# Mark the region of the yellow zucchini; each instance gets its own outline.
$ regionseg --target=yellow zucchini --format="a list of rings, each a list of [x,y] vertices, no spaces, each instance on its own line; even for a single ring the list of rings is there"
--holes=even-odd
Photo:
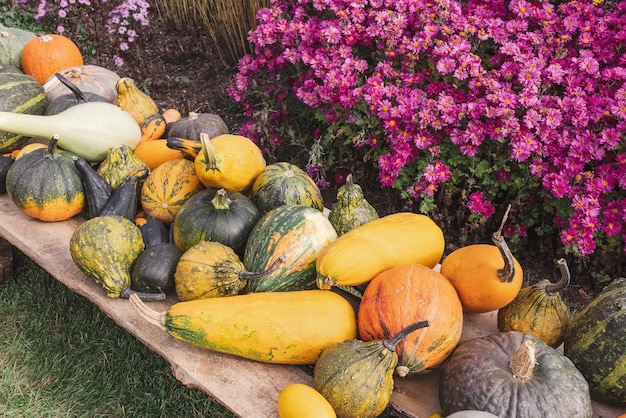
[[[351,304],[337,293],[318,290],[303,290],[288,292],[268,292],[245,294],[221,298],[210,298],[176,303],[163,313],[152,310],[137,298],[131,296],[130,300],[141,315],[152,324],[159,326],[176,339],[195,346],[254,360],[271,363],[306,365],[315,363],[323,350],[340,342],[356,338],[356,316]]]
[[[404,264],[421,264],[432,268],[438,264],[443,254],[445,242],[442,230],[433,220],[424,215],[407,212],[399,212],[368,222],[349,231],[322,249],[316,261],[317,285],[319,289],[329,289],[333,286],[358,286],[367,283],[382,271]]]

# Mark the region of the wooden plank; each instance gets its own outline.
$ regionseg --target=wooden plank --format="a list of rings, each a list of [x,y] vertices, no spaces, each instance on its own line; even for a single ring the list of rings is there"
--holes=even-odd
[[[0,236],[19,249],[73,291],[85,297],[95,304],[118,324],[170,363],[173,373],[183,384],[200,389],[221,403],[239,417],[268,418],[277,416],[276,405],[278,394],[287,384],[296,382],[312,384],[312,378],[298,367],[260,363],[193,347],[178,341],[153,326],[148,326],[144,320],[138,316],[128,301],[108,298],[103,289],[82,273],[73,262],[69,253],[69,241],[75,228],[83,221],[78,217],[63,222],[49,223],[41,222],[23,215],[5,194],[0,197]],[[407,378],[396,378],[391,405],[399,416],[425,418],[440,411],[437,392],[439,375],[436,370],[428,374]],[[496,312],[465,316],[462,341],[496,332]],[[616,418],[626,411],[594,402],[594,418]],[[151,308],[164,311],[174,300],[150,303]]]

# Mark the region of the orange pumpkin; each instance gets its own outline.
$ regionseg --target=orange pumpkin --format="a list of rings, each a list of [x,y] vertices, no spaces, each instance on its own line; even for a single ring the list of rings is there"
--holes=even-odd
[[[166,139],[155,139],[153,140],[145,141],[138,144],[133,150],[134,154],[152,170],[156,168],[167,161],[185,158],[184,155],[181,151],[168,147]]]
[[[160,220],[166,224],[171,224],[185,202],[192,196],[204,188],[196,174],[193,162],[185,159],[169,160],[151,171],[145,180],[141,190],[141,205],[143,210],[147,215]],[[148,141],[147,144],[157,141]]]
[[[181,119],[182,117],[180,111],[174,108],[168,108],[163,111],[162,114],[165,119],[166,123],[172,123],[177,121]]]
[[[399,357],[396,373],[400,376],[413,375],[426,372],[439,365],[449,356],[460,340],[463,323],[463,312],[461,303],[454,288],[443,275],[421,264],[406,264],[386,270],[374,277],[365,290],[358,309],[357,321],[360,338],[364,341],[387,340],[412,323],[426,319],[430,320],[431,325],[417,333],[411,333],[397,346],[396,351]]]
[[[21,63],[23,72],[33,77],[42,85],[53,75],[58,72],[72,66],[80,66],[84,65],[83,57],[77,45],[70,39],[64,36],[55,34],[44,34],[33,39],[24,46],[21,57]]]

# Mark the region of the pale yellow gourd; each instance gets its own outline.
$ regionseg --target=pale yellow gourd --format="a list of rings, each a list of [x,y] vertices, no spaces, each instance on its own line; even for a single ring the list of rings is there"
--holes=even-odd
[[[90,162],[98,162],[103,160],[111,147],[122,144],[133,148],[138,144],[141,137],[141,130],[131,115],[113,104],[105,102],[88,102],[73,106],[62,112],[55,115],[39,115],[21,114],[9,112],[0,112],[0,131],[4,131],[31,137],[48,138],[58,135],[58,144],[62,149],[69,151]]]
[[[278,399],[278,413],[280,418],[336,418],[336,414],[329,402],[315,389],[311,386],[301,383],[293,383],[286,386],[280,393]]]

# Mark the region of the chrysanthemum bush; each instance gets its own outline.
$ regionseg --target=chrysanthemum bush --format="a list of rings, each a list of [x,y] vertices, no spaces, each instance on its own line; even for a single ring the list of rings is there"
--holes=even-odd
[[[626,2],[602,1],[531,2],[524,0],[503,1],[405,0],[272,0],[270,7],[258,12],[258,27],[249,34],[255,53],[241,58],[236,79],[230,90],[232,98],[243,103],[250,121],[241,130],[270,151],[288,147],[308,150],[308,158],[301,160],[322,185],[332,180],[324,175],[336,171],[337,167],[375,167],[381,186],[396,188],[423,212],[443,211],[442,204],[456,205],[455,211],[464,211],[468,222],[478,226],[502,216],[505,206],[512,205],[506,231],[511,241],[521,241],[531,230],[536,236],[558,234],[563,248],[581,258],[591,254],[616,254],[623,259],[626,219]]]
[[[140,28],[149,24],[149,2],[145,0],[79,0],[15,0],[16,6],[33,12],[35,20],[43,20],[53,27],[55,32],[59,34],[66,34],[68,27],[72,27],[74,33],[68,36],[72,38],[79,37],[81,31],[86,32],[93,42],[116,42],[120,53],[112,57],[118,68],[124,65],[123,55],[130,49],[130,45],[138,39]],[[96,22],[89,16],[95,7],[107,8],[108,18],[105,22]],[[91,32],[86,28],[91,25]]]

